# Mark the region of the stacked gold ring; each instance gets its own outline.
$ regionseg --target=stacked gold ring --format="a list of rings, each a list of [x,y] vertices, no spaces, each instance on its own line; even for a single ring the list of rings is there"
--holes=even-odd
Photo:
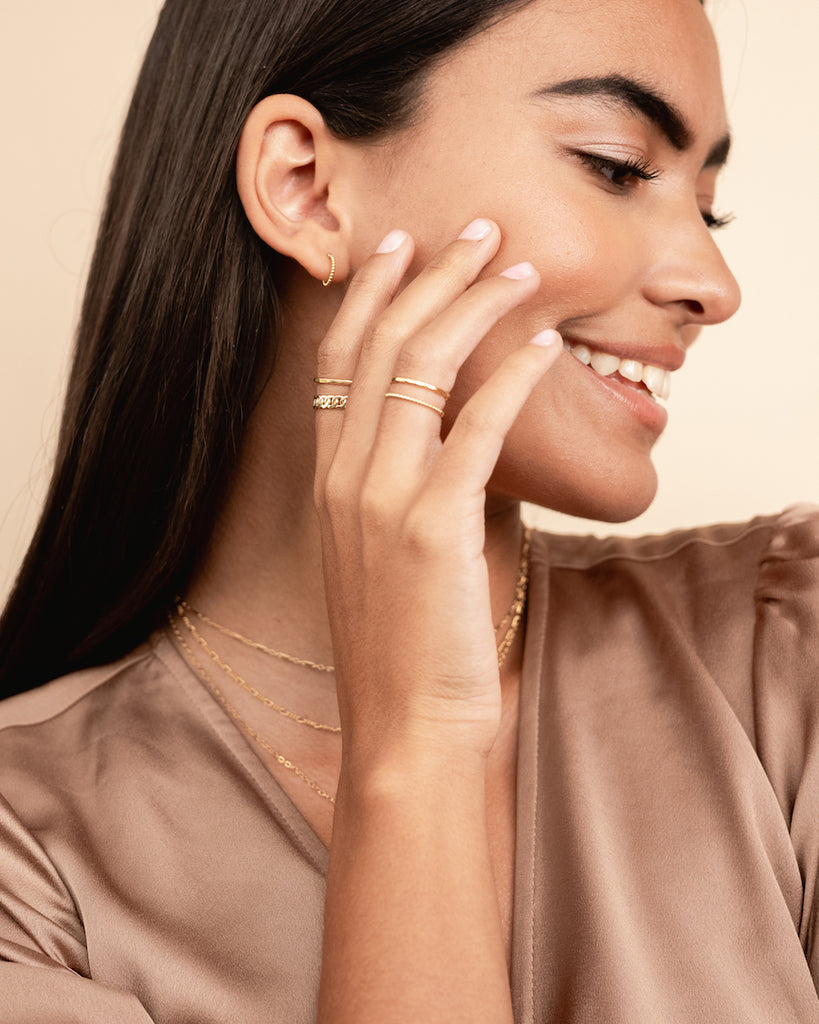
[[[345,409],[347,405],[348,395],[340,395],[332,394],[330,395],[315,395],[313,401],[313,409],[320,410]],[[314,377],[314,383],[321,385],[348,386],[352,384],[352,380],[333,378]]]
[[[393,378],[391,384],[403,384],[420,388],[440,396],[446,401],[451,396],[449,392],[435,385],[420,380],[398,376]],[[444,408],[418,398],[390,390],[384,397],[393,398],[412,403],[430,410],[444,418]]]

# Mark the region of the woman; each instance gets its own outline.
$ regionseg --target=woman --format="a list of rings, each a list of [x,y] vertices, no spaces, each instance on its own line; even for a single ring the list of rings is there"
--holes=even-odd
[[[541,1021],[819,1021],[813,929],[817,856],[816,699],[819,521],[812,512],[628,543],[527,537],[519,521],[519,500],[612,521],[637,515],[654,496],[651,450],[666,421],[659,397],[703,326],[731,316],[739,291],[711,238],[715,181],[729,147],[715,47],[697,0],[624,0],[608,5],[525,3],[218,4],[172,0],[165,7],[128,117],[87,292],[55,475],[42,522],[4,618],[0,650],[9,700],[3,707],[0,963],[10,1021]]]

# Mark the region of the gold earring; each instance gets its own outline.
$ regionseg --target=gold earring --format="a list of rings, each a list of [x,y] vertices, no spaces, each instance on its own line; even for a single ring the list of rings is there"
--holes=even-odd
[[[335,275],[336,265],[336,261],[334,256],[331,252],[327,254],[330,261],[331,267],[329,275],[326,280],[322,281],[323,287],[328,287],[333,281]]]

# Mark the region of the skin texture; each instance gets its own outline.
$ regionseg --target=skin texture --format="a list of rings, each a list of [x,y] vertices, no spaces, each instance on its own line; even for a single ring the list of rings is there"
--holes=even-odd
[[[226,659],[276,700],[322,721],[340,716],[344,744],[272,717],[246,694],[234,694],[243,716],[338,799],[335,809],[268,758],[269,767],[331,849],[320,1021],[511,1020],[506,969],[514,844],[514,776],[521,640],[498,673],[494,629],[512,598],[521,534],[517,501],[523,499],[588,516],[619,520],[641,512],[655,492],[651,451],[660,429],[560,347],[528,344],[543,329],[648,363],[676,369],[702,326],[729,317],[739,304],[738,290],[702,218],[714,205],[715,170],[702,167],[727,130],[716,51],[706,18],[697,0],[618,0],[564,5],[538,0],[454,51],[430,76],[422,114],[412,128],[379,143],[342,143],[330,135],[316,109],[297,97],[270,97],[253,110],[237,158],[237,183],[249,220],[262,239],[292,259],[279,360],[249,427],[242,463],[225,513],[190,594],[193,603],[252,637],[338,667],[334,678],[278,665],[220,640]],[[540,98],[534,93],[562,79],[615,74],[634,76],[679,108],[692,130],[691,146],[680,151],[642,116],[594,99]],[[430,410],[384,397],[394,374],[417,378],[454,391],[443,422]],[[616,186],[577,153],[647,162],[660,176]],[[353,379],[346,412],[312,412],[315,375]],[[488,218],[482,237],[454,240],[475,217]],[[335,284],[323,290],[329,251],[336,257]],[[396,227],[404,230],[387,252],[373,252]]]

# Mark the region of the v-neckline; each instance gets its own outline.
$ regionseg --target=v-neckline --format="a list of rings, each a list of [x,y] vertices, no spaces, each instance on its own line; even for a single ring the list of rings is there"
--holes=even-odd
[[[547,588],[538,584],[540,574],[547,571],[541,549],[545,549],[545,536],[533,532],[527,623],[520,685],[516,787],[514,870],[514,889],[512,903],[512,956],[510,980],[516,1024],[531,1024],[533,1017],[534,942],[533,913],[537,792],[538,733],[542,654],[545,636]],[[203,685],[168,633],[162,632],[154,637],[154,653],[178,681],[193,706],[262,796],[273,817],[312,866],[326,878],[330,852],[302,812],[264,763],[249,738],[245,736],[227,712]]]

